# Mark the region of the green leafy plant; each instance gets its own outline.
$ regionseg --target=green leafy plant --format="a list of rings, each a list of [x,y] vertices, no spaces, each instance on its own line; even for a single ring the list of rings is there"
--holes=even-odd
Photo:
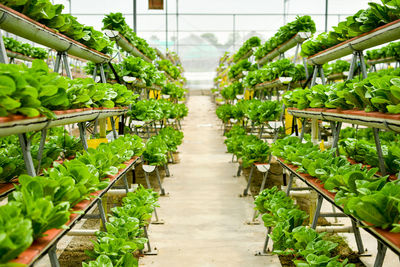
[[[156,51],[148,45],[148,43],[143,39],[137,36],[135,32],[128,25],[125,20],[125,18],[122,13],[111,13],[107,15],[103,18],[103,29],[115,30],[119,32],[123,36],[140,51],[147,57],[153,60],[156,58]]]
[[[237,62],[251,50],[256,47],[260,46],[261,42],[260,38],[256,36],[252,36],[254,37],[251,37],[247,40],[244,43],[239,49],[235,55],[234,54],[233,61],[236,62]]]
[[[286,24],[280,28],[274,36],[269,39],[254,53],[256,60],[259,60],[279,46],[287,41],[299,32],[308,32],[315,33],[316,29],[314,21],[312,20],[310,16],[306,15],[307,16],[297,16],[295,20]]]
[[[45,48],[35,47],[27,43],[22,43],[12,38],[7,37],[3,36],[3,40],[5,48],[10,51],[19,53],[26,56],[38,59],[47,59],[48,55],[48,53]]]

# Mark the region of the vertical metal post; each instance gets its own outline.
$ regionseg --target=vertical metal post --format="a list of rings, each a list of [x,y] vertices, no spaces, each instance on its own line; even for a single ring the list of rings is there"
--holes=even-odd
[[[305,69],[306,79],[306,81],[309,77],[309,74],[306,61],[305,57],[303,57],[303,64]]]
[[[136,34],[137,31],[137,13],[136,4],[136,0],[133,0],[133,29]]]
[[[289,177],[289,181],[287,186],[286,195],[289,196],[292,186],[293,180],[294,180],[294,176],[293,173],[290,173]]]
[[[324,86],[326,84],[326,82],[323,69],[322,65],[317,65],[319,66],[319,70],[321,78],[321,81]]]
[[[164,196],[165,195],[165,191],[163,187],[162,186],[161,180],[158,169],[158,167],[157,165],[155,169],[157,178],[161,192],[160,195]]]
[[[41,163],[43,152],[44,145],[46,140],[47,133],[47,129],[43,129],[41,132],[41,138],[40,142],[39,147],[37,158],[38,164],[36,173],[39,173],[40,171]]]
[[[79,124],[78,122],[78,125],[80,133],[80,137],[84,150],[87,151],[88,149],[88,147],[86,137],[86,131],[84,122],[80,122]]]
[[[312,229],[316,229],[317,224],[321,208],[323,200],[323,198],[321,194],[318,194],[318,197],[316,209],[314,214],[312,223],[311,227]]]
[[[357,223],[352,220],[351,220],[353,232],[355,237],[356,242],[359,254],[365,253],[364,252],[364,248],[361,237],[360,231],[357,225]]]
[[[95,64],[93,74],[93,78],[92,76],[93,80],[96,80],[97,72],[97,64]]]
[[[300,49],[301,43],[297,43],[295,51],[295,54],[293,60],[293,64],[295,64],[296,63],[299,49]]]
[[[244,190],[243,192],[243,196],[247,196],[248,194],[248,190],[249,190],[252,179],[252,177],[254,170],[254,163],[251,168],[248,181],[247,186]]]
[[[235,52],[235,48],[236,38],[235,34],[236,32],[236,14],[233,14],[233,52]]]
[[[367,71],[365,62],[364,58],[363,51],[359,51],[358,53],[359,55],[361,70],[363,78],[364,79],[368,78],[367,77]]]
[[[170,177],[170,174],[168,164],[164,164],[164,168],[166,173],[166,177]]]
[[[54,72],[58,73],[60,69],[62,58],[62,52],[57,52],[56,59],[54,67]]]
[[[329,31],[328,30],[328,0],[326,0],[325,3],[325,32]]]
[[[118,137],[118,136],[115,125],[115,120],[113,116],[110,117],[110,118],[112,129],[114,139],[117,139]]]
[[[127,194],[129,191],[129,186],[126,175],[125,173],[122,178],[123,178],[123,180],[126,192]]]
[[[386,171],[385,166],[381,144],[379,136],[379,129],[377,128],[373,128],[373,132],[376,146],[377,153],[379,161],[379,168],[382,175],[382,176],[386,175]]]
[[[100,214],[100,216],[102,223],[104,231],[107,231],[106,224],[107,220],[106,222],[106,217],[105,212],[103,206],[102,200],[103,199],[99,198],[97,203],[99,212]]]
[[[165,17],[166,19],[165,24],[166,26],[165,25],[166,29],[166,52],[168,49],[168,9],[167,0],[165,0]]]
[[[355,66],[357,61],[357,57],[356,53],[353,53],[350,67],[349,72],[349,76],[348,74],[347,80],[349,80],[353,79],[354,75]]]
[[[56,244],[54,244],[50,249],[48,253],[48,254],[50,261],[52,267],[60,267],[60,265],[57,257],[56,250]]]
[[[100,82],[102,83],[106,83],[106,80],[104,70],[103,64],[99,64],[100,72]]]
[[[65,71],[66,71],[67,77],[69,77],[71,79],[73,78],[72,75],[68,59],[66,52],[62,52],[62,54],[61,54],[64,67]]]
[[[263,251],[261,251],[265,254],[267,254],[267,249],[269,241],[269,234],[271,234],[272,228],[270,227],[268,227],[267,230],[266,238],[264,244]]]
[[[21,147],[25,163],[28,175],[32,176],[36,176],[36,174],[32,158],[30,148],[30,141],[25,132],[22,134],[18,134]]]
[[[147,183],[147,188],[150,189],[151,187],[151,186],[149,179],[148,174],[145,170],[144,174],[145,174],[146,185]]]
[[[383,264],[387,249],[387,247],[379,241],[376,242],[378,242],[378,246],[377,255],[374,263],[374,267],[381,267]]]
[[[178,0],[176,0],[176,53],[179,54],[179,15]]]
[[[5,47],[3,40],[2,33],[1,29],[0,31],[0,63],[9,64],[8,59]]]
[[[316,65],[315,64],[312,76],[311,87],[312,87],[316,84],[316,80],[318,73],[318,66]]]

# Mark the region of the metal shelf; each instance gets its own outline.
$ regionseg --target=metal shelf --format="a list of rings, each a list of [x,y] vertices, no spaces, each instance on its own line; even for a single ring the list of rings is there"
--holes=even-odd
[[[303,110],[299,110],[294,108],[288,108],[288,113],[296,117],[308,118],[329,121],[343,122],[348,123],[366,126],[368,127],[377,128],[394,131],[396,132],[400,132],[400,114],[389,114],[377,112],[370,112],[351,110],[322,109],[313,109],[311,108]]]
[[[253,48],[251,48],[248,52],[239,59],[236,61],[233,62],[236,63],[242,60],[248,59],[248,58],[252,56],[254,52]]]
[[[6,31],[34,42],[53,49],[60,52],[66,52],[71,55],[97,63],[105,63],[109,61],[110,57],[100,52],[90,48],[52,29],[47,27],[16,11],[0,3],[0,28]]]
[[[330,192],[324,188],[323,184],[317,179],[307,174],[299,173],[295,171],[299,168],[290,164],[285,163],[284,160],[277,158],[278,162],[286,169],[305,183],[315,191],[319,193],[324,199],[328,201],[333,205],[339,210],[343,213],[343,207],[336,204],[334,200],[335,198],[335,193]],[[350,215],[345,214],[349,217],[354,221],[358,222],[364,227],[363,229],[372,235],[378,240],[384,244],[388,247],[394,252],[398,255],[400,255],[400,233],[391,233],[390,231],[370,226],[372,225],[362,221],[361,221]]]
[[[369,32],[365,33],[346,41],[322,51],[312,56],[308,57],[307,62],[310,65],[321,65],[325,63],[351,54],[355,51],[360,51],[389,42],[394,41],[400,38],[400,20],[397,20],[377,28]]]
[[[91,194],[94,197],[89,200],[84,200],[79,203],[72,208],[74,212],[78,211],[82,212],[80,214],[74,213],[70,215],[70,221],[66,225],[70,229],[51,229],[45,232],[43,237],[36,239],[29,248],[20,254],[17,259],[10,261],[15,263],[24,264],[31,266],[39,259],[49,251],[51,247],[59,241],[81,218],[97,203],[98,199],[105,195],[111,187],[121,178],[129,171],[139,158],[136,156],[129,161],[123,164],[127,166],[116,175],[108,177],[110,181],[109,185],[103,190],[95,192]]]
[[[82,109],[76,110],[56,111],[55,113],[62,113],[58,114],[56,119],[49,119],[44,116],[30,118],[28,117],[18,115],[7,117],[1,117],[5,120],[0,121],[0,137],[16,134],[20,134],[35,131],[39,131],[46,128],[70,124],[88,121],[114,116],[119,116],[124,114],[127,110],[126,108],[120,109],[116,108],[110,109],[95,109],[91,108],[86,110]]]
[[[123,36],[117,31],[111,30],[104,30],[105,34],[111,39],[117,42],[118,46],[122,48],[125,51],[136,57],[139,57],[146,61],[152,64],[152,60],[146,56],[140,51]]]
[[[163,60],[168,60],[164,54],[157,48],[154,48],[159,58]]]
[[[9,51],[11,50],[6,50],[7,56],[10,58],[14,58],[19,59],[25,61],[29,61],[31,62],[37,58],[30,57],[17,52]]]
[[[372,65],[374,65],[382,63],[389,63],[396,62],[400,61],[398,58],[392,57],[388,57],[390,58],[384,58],[372,60],[368,60],[367,63],[367,64]]]
[[[292,81],[292,77],[280,77],[272,81],[270,81],[264,82],[256,85],[255,88],[257,90],[263,89],[280,88],[286,88],[289,82],[290,83]]]
[[[263,65],[267,62],[272,60],[281,54],[289,50],[294,47],[299,43],[303,43],[306,40],[311,37],[312,34],[309,32],[298,32],[297,34],[293,36],[293,37],[270,52],[262,58],[257,61],[258,65]]]

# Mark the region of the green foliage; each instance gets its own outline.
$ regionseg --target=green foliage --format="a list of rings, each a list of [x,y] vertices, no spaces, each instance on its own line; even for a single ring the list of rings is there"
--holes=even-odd
[[[292,81],[298,81],[303,80],[306,78],[304,66],[299,64],[300,65],[295,65],[288,59],[281,59],[274,62],[268,63],[258,70],[250,71],[244,80],[244,84],[246,87],[253,88],[258,84],[265,82],[272,81],[280,77],[292,77]]]
[[[11,114],[21,114],[30,117],[34,117],[41,114],[51,118],[56,118],[52,110],[62,110],[79,107],[104,107],[125,106],[129,104],[137,97],[132,92],[127,90],[123,85],[97,84],[91,78],[71,80],[51,71],[43,60],[34,60],[30,69],[24,65],[0,64],[0,116],[7,116]]]
[[[385,46],[378,49],[367,50],[365,58],[368,60],[375,60],[385,58],[389,58],[393,57],[397,59],[400,58],[400,42],[392,42]]]
[[[369,3],[370,7],[364,10],[362,9],[352,16],[347,17],[345,21],[340,22],[336,27],[333,27],[333,31],[326,33],[325,32],[320,34],[315,38],[307,41],[302,44],[301,56],[311,56],[317,53],[342,42],[370,31],[381,26],[396,20],[400,18],[400,6],[395,6],[391,7],[384,4],[383,5],[376,3]]]
[[[279,46],[287,41],[299,32],[308,32],[315,33],[316,29],[315,24],[311,17],[307,15],[308,16],[297,16],[295,20],[286,24],[280,28],[274,36],[269,39],[254,53],[256,60],[259,60]]]
[[[166,143],[161,135],[157,135],[152,137],[146,142],[145,151],[143,152],[143,156],[145,163],[146,161],[148,165],[154,165],[158,166],[167,163],[167,157],[168,147]]]
[[[8,50],[22,54],[26,56],[38,59],[47,59],[48,55],[48,53],[46,49],[38,47],[34,47],[31,45],[27,43],[22,43],[12,38],[7,37],[3,36],[3,39],[5,47]]]
[[[235,105],[228,104],[224,104],[218,107],[216,111],[217,117],[224,122],[228,122],[231,118],[234,119],[241,119],[245,118],[250,119],[252,123],[258,125],[268,121],[273,121],[278,119],[281,113],[281,104],[276,101],[262,101],[255,99],[250,100],[246,100],[240,101]]]
[[[134,120],[150,122],[151,121],[158,121],[164,119],[181,119],[187,115],[188,111],[187,107],[183,104],[175,104],[167,100],[161,100],[150,99],[146,100],[140,100],[133,104],[131,109],[128,113]]]
[[[165,75],[159,71],[157,69],[153,64],[146,61],[138,57],[128,56],[122,61],[121,66],[122,70],[121,71],[121,76],[126,76],[135,77],[144,81],[148,87],[154,84],[161,86],[163,86],[166,79]]]
[[[164,86],[163,87],[161,93],[167,95],[174,99],[181,99],[184,95],[186,91],[180,84],[176,83],[168,83]]]
[[[231,67],[228,73],[228,77],[231,79],[235,79],[239,74],[243,73],[243,71],[248,71],[256,69],[257,67],[256,65],[252,65],[247,59],[242,59],[244,60],[241,60],[236,64]]]
[[[227,100],[235,100],[237,95],[240,95],[244,93],[244,88],[242,83],[237,81],[236,81],[231,84],[225,87],[221,90],[221,95]]]
[[[21,209],[14,205],[1,205],[0,210],[0,264],[5,263],[13,259],[30,246],[33,241],[32,235],[33,233],[32,226],[32,222],[21,214]]]
[[[323,65],[323,68],[325,75],[328,75],[342,73],[350,70],[350,63],[344,60],[337,60],[333,63],[329,64],[327,63]]]
[[[233,61],[236,62],[237,62],[251,50],[256,47],[260,46],[261,42],[260,38],[256,36],[252,36],[254,37],[251,37],[247,40],[244,43],[239,49],[235,55],[234,54]]]
[[[396,114],[400,113],[400,80],[398,77],[399,71],[395,70],[390,73],[386,71],[375,73],[371,73],[366,79],[359,81],[356,79],[340,83],[336,83],[329,85],[317,85],[309,89],[297,89],[286,92],[283,96],[283,101],[287,107],[295,107],[299,109],[312,108],[335,108],[347,110],[348,109],[362,109],[367,112],[376,111],[386,113],[391,113]]]
[[[60,157],[69,158],[75,156],[77,152],[82,151],[83,149],[80,139],[69,135],[67,131],[62,127],[49,128],[47,135],[47,139],[44,145],[42,155],[42,159],[40,164],[41,170],[49,168],[53,163],[56,160]],[[21,148],[18,137],[19,136],[14,135],[0,138],[0,182],[8,182],[16,176],[26,173],[26,169]],[[32,157],[35,168],[38,168],[38,155],[40,139],[40,135],[34,135],[32,139],[31,150]]]
[[[164,128],[159,131],[159,135],[162,137],[168,148],[168,151],[171,151],[175,152],[176,151],[178,146],[182,144],[183,136],[184,138],[183,132],[179,131],[169,126]]]
[[[103,29],[115,30],[119,32],[123,36],[134,46],[140,51],[147,57],[153,61],[156,57],[156,51],[152,48],[149,45],[145,40],[137,36],[135,32],[128,25],[125,20],[124,16],[120,12],[116,13],[111,13],[107,15],[103,18]]]
[[[93,27],[83,25],[77,21],[76,17],[69,14],[60,14],[64,8],[64,6],[60,4],[53,5],[50,0],[23,0],[21,1],[7,0],[2,3],[10,7],[43,24],[91,48],[104,53],[109,53],[112,46],[112,44],[108,38],[101,32],[93,29]]]
[[[347,260],[343,262],[338,261],[339,256],[331,257],[331,252],[338,244],[323,238],[326,233],[318,233],[313,229],[302,225],[308,216],[304,211],[300,210],[288,196],[284,192],[277,189],[277,187],[263,190],[256,198],[255,201],[256,209],[262,214],[262,218],[266,227],[273,227],[270,237],[274,243],[274,248],[273,253],[284,255],[294,255],[296,266],[341,266],[354,267],[353,263],[346,266]]]
[[[345,213],[367,222],[376,227],[392,229],[392,231],[396,232],[400,231],[398,222],[400,217],[399,203],[400,199],[400,185],[397,181],[391,182],[387,182],[387,177],[382,177],[378,178],[374,176],[378,170],[377,168],[367,169],[362,167],[361,164],[352,164],[343,157],[332,157],[334,151],[331,150],[319,151],[318,146],[314,146],[309,142],[304,144],[299,141],[294,141],[293,137],[287,137],[274,143],[271,147],[273,155],[283,158],[290,163],[299,166],[298,172],[305,173],[317,178],[323,182],[326,189],[336,193],[335,200],[336,204],[343,205]],[[297,156],[292,155],[292,151],[297,151]]]
[[[149,189],[144,189],[142,185],[134,192],[130,192],[122,199],[123,207],[116,207],[112,208],[112,213],[106,226],[108,232],[96,232],[97,239],[94,243],[93,251],[85,251],[87,255],[96,260],[88,263],[82,263],[84,267],[108,266],[121,267],[134,267],[138,266],[138,261],[134,258],[132,253],[138,250],[142,250],[147,241],[141,228],[147,224],[154,210],[158,205],[158,194]]]
[[[166,72],[168,74],[175,80],[179,79],[181,75],[180,70],[168,60],[167,59],[163,60],[160,60],[156,62],[158,64],[156,65],[159,70],[162,71]]]

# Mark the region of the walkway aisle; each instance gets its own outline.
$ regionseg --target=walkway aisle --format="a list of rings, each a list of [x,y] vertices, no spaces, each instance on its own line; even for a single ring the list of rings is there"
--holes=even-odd
[[[262,249],[266,228],[262,225],[246,225],[245,221],[251,217],[253,210],[253,201],[251,197],[239,198],[239,194],[245,186],[245,179],[232,177],[236,170],[237,164],[230,163],[231,157],[226,151],[213,104],[209,96],[191,96],[189,100],[189,115],[185,120],[183,129],[184,133],[184,143],[179,150],[180,164],[171,165],[172,178],[165,178],[164,183],[166,191],[170,193],[170,197],[160,197],[161,208],[158,209],[159,217],[165,221],[165,225],[150,225],[150,234],[152,245],[157,247],[159,251],[158,256],[147,256],[140,260],[140,266],[185,267],[206,267],[210,266],[237,267],[280,266],[278,256],[254,256],[255,252]]]

